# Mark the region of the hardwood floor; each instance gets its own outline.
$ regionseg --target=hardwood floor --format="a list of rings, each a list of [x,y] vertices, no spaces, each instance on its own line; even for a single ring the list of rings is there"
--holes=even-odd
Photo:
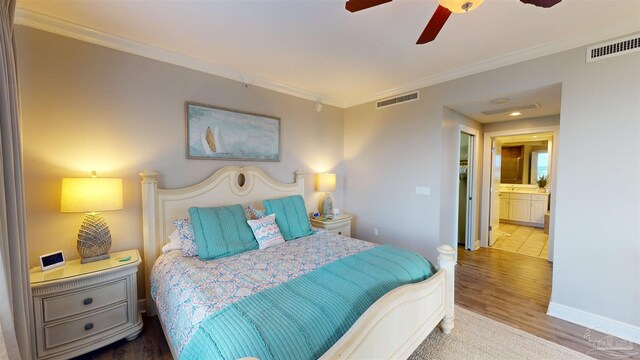
[[[598,359],[639,359],[640,346],[635,345],[633,351],[594,351],[594,345],[584,338],[587,328],[546,315],[547,308],[551,294],[552,276],[552,264],[544,259],[491,248],[484,248],[474,251],[469,251],[459,246],[458,251],[458,264],[456,268],[456,304],[474,312],[503,323]],[[596,341],[608,335],[595,331],[590,331],[591,340]]]
[[[598,359],[640,359],[638,353],[640,346],[634,346],[635,357],[623,352],[594,352],[593,344],[583,339],[587,328],[545,315],[551,291],[552,264],[543,259],[495,249],[480,249],[473,252],[458,248],[458,265],[456,269],[456,304],[482,315]],[[130,342],[123,340],[77,358],[85,360],[128,359],[172,359],[169,349],[157,317],[144,317],[144,330],[138,338]],[[591,341],[600,339],[607,335],[592,330]]]
[[[159,321],[157,316],[149,317],[143,316],[144,327],[142,333],[135,339],[131,341],[121,340],[107,346],[81,356],[74,358],[77,360],[105,360],[109,359],[118,360],[137,360],[148,359],[169,360],[173,359]]]

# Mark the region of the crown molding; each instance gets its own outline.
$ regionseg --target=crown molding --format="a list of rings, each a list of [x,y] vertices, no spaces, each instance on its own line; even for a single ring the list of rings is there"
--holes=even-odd
[[[549,55],[640,31],[640,24],[635,20],[619,23],[610,27],[544,44],[524,49],[448,71],[432,75],[354,100],[343,100],[320,95],[312,92],[275,81],[259,77],[208,61],[100,31],[17,7],[15,14],[15,23],[102,46],[207,73],[285,94],[342,108],[346,108],[394,96],[448,81]]]
[[[588,45],[633,33],[640,31],[640,23],[636,19],[620,23],[613,26],[588,33],[562,39],[541,45],[524,49],[455,69],[419,79],[405,84],[358,99],[344,102],[346,108],[399,95],[408,92],[471,75],[491,70],[521,62]]]
[[[344,102],[338,99],[325,96],[275,81],[239,71],[232,68],[194,57],[169,50],[100,31],[21,8],[16,8],[15,15],[15,23],[67,37],[126,52],[152,59],[199,71],[289,95],[338,107],[344,108]]]

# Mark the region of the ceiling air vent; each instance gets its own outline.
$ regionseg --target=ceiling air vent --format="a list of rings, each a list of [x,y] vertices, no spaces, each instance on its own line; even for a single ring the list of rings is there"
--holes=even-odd
[[[381,100],[376,103],[376,108],[379,109],[385,107],[396,105],[407,102],[414,101],[419,99],[419,91],[414,92],[402,95],[392,98]]]
[[[587,47],[586,62],[591,62],[625,54],[628,53],[640,51],[640,34],[637,34]]]

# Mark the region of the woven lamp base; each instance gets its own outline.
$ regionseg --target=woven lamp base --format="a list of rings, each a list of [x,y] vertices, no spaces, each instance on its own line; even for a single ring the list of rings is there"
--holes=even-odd
[[[333,218],[333,200],[331,194],[328,192],[326,192],[325,195],[322,200],[322,215],[327,218]]]
[[[103,216],[100,213],[95,212],[86,214],[78,234],[77,247],[78,252],[82,258],[81,263],[86,263],[110,258],[109,257],[108,253],[112,244],[111,235],[107,224]]]

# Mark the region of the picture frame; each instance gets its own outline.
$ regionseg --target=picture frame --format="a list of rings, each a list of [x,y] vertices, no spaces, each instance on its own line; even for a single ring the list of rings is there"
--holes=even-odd
[[[204,159],[279,162],[280,158],[281,141],[280,118],[192,102],[185,102],[186,131],[186,159]]]

